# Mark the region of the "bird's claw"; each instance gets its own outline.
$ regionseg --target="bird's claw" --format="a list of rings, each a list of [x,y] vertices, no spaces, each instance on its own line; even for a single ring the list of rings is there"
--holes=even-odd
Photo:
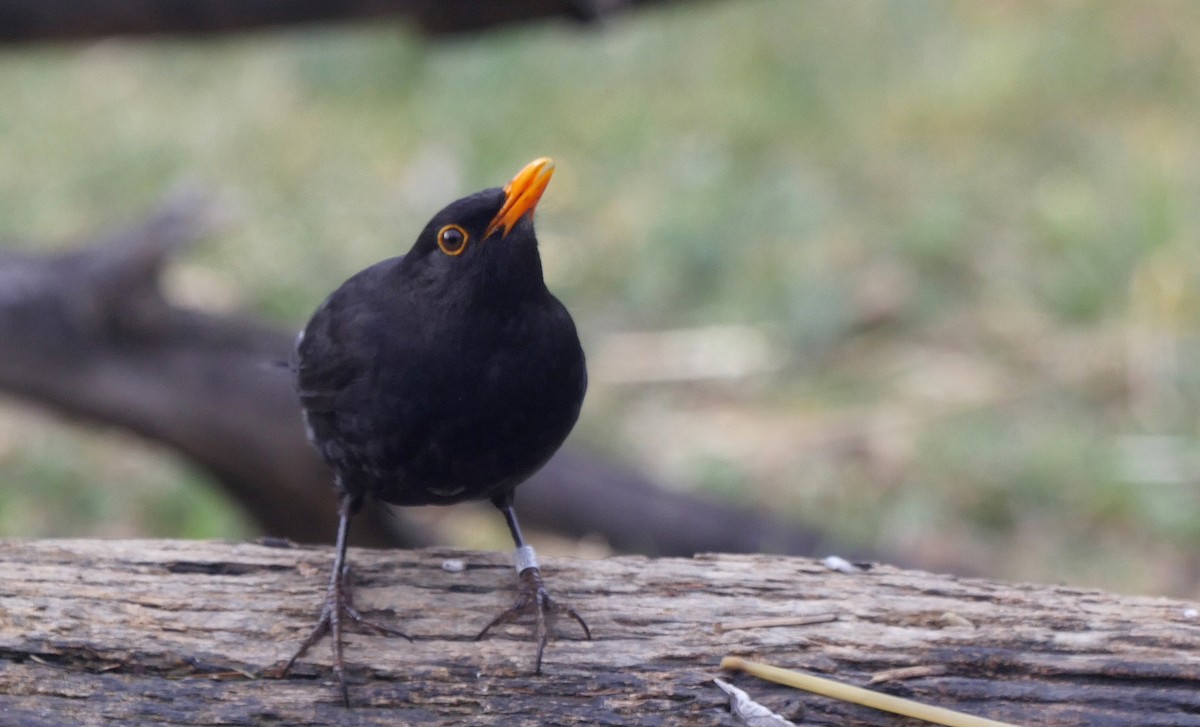
[[[549,625],[555,617],[564,613],[579,624],[588,640],[592,639],[589,627],[577,611],[572,606],[555,601],[545,587],[539,569],[534,566],[521,571],[518,578],[518,597],[513,606],[500,614],[481,630],[476,637],[476,641],[483,639],[491,629],[499,625],[513,623],[525,616],[533,614],[535,621],[535,634],[538,644],[534,675],[540,675],[543,653],[549,638]]]
[[[411,643],[414,640],[404,632],[396,628],[379,623],[366,618],[347,600],[344,606],[344,611],[357,625],[371,630],[380,635],[386,636],[403,638],[407,640]]]
[[[294,654],[274,675],[278,678],[285,677],[301,657],[327,634],[332,635],[333,671],[338,683],[344,704],[349,707],[349,693],[345,678],[343,654],[342,635],[343,617],[347,617],[356,624],[382,635],[404,638],[411,642],[412,638],[400,630],[376,622],[366,618],[354,605],[348,583],[348,569],[327,592],[319,620]]]

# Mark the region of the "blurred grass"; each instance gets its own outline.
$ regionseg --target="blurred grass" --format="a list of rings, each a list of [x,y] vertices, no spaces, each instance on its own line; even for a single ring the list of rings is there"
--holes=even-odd
[[[597,33],[549,25],[436,44],[383,25],[211,39],[9,48],[0,61],[0,240],[63,241],[138,214],[181,177],[197,179],[236,202],[239,224],[188,257],[174,278],[190,301],[249,309],[294,326],[345,276],[381,257],[404,251],[431,212],[460,194],[501,183],[535,155],[555,156],[560,167],[539,215],[549,283],[570,304],[593,351],[609,331],[728,323],[762,327],[784,354],[781,371],[724,384],[594,385],[577,438],[677,481],[836,529],[853,542],[992,574],[1189,596],[1200,592],[1200,80],[1200,6],[1193,4],[763,2],[692,3],[618,18]],[[199,475],[117,433],[62,425],[14,402],[0,416],[0,521],[6,535],[130,534],[239,537],[249,532]]]

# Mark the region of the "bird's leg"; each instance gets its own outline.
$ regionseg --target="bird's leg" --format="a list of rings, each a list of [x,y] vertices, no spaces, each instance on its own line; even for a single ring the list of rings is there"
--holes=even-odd
[[[410,637],[396,629],[367,620],[354,606],[349,580],[350,569],[346,557],[347,537],[350,519],[355,509],[350,495],[344,495],[339,508],[339,522],[336,540],[334,564],[319,620],[301,645],[277,674],[281,677],[286,676],[298,659],[327,634],[332,635],[333,667],[345,705],[349,706],[349,695],[344,673],[342,634],[343,616],[347,616],[356,623],[383,635],[403,637],[411,641]]]
[[[524,616],[532,614],[535,620],[535,632],[538,645],[536,659],[535,674],[540,674],[543,652],[549,638],[549,625],[553,618],[564,613],[579,624],[587,639],[591,639],[590,629],[576,610],[568,604],[563,604],[552,599],[544,585],[534,548],[524,542],[512,504],[511,493],[497,498],[492,501],[503,513],[516,546],[514,564],[518,574],[518,596],[514,605],[491,621],[477,636],[475,640],[480,640],[495,626],[514,622]]]

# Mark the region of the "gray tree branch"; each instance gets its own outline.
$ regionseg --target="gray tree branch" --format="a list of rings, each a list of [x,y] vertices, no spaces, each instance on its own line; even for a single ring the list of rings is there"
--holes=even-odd
[[[206,470],[271,534],[306,542],[331,542],[337,518],[329,471],[305,440],[289,371],[280,365],[291,351],[295,334],[242,316],[218,315],[177,307],[163,295],[158,277],[173,255],[212,229],[213,207],[201,194],[183,192],[170,197],[159,210],[140,223],[81,242],[67,252],[48,256],[0,252],[0,389],[49,406],[69,416],[123,427],[174,449]],[[577,450],[563,451],[518,490],[517,506],[526,525],[572,536],[600,534],[617,550],[679,556],[700,551],[813,553],[822,538],[784,521],[659,487],[637,472]],[[366,508],[350,532],[358,544],[415,546],[435,542],[437,537],[381,506]]]
[[[474,33],[514,24],[559,19],[590,22],[627,9],[679,1],[676,0],[211,0],[0,0],[0,43],[161,34],[196,35],[303,24],[390,19],[406,23],[429,35]]]

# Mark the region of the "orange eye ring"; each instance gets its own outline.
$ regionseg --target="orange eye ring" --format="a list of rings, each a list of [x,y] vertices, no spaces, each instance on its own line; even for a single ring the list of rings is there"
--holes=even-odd
[[[458,256],[465,250],[469,237],[468,233],[460,226],[455,224],[452,224],[441,227],[437,234],[437,243],[440,250],[447,255],[452,256]]]

